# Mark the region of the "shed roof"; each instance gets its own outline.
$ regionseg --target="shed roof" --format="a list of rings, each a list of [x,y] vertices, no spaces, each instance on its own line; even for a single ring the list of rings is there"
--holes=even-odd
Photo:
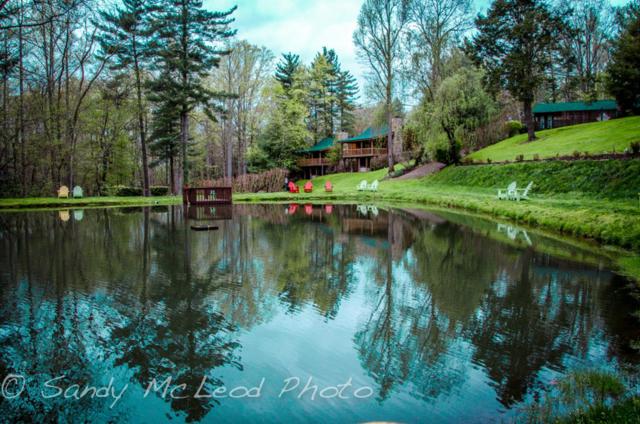
[[[334,142],[335,141],[333,137],[327,137],[323,139],[322,139],[312,146],[306,149],[301,150],[300,152],[305,153],[310,153],[324,151],[329,149],[333,146]]]
[[[354,142],[367,140],[380,138],[386,136],[388,133],[388,125],[383,125],[382,127],[378,128],[369,127],[362,132],[358,135],[353,137],[340,140],[339,141],[343,143],[348,142]]]
[[[615,100],[599,100],[601,101],[587,102],[573,102],[551,103],[537,103],[533,108],[533,113],[550,113],[559,112],[582,111],[590,111],[613,110],[617,110],[617,104]]]

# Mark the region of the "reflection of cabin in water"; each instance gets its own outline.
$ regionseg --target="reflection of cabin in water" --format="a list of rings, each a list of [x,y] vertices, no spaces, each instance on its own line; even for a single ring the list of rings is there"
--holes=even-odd
[[[584,102],[544,103],[538,103],[534,105],[533,112],[536,130],[541,130],[598,121],[605,121],[617,117],[618,108],[615,100],[602,100],[588,103]]]
[[[232,205],[228,204],[221,204],[217,205],[203,206],[191,205],[187,206],[187,216],[189,220],[228,220],[232,219]]]

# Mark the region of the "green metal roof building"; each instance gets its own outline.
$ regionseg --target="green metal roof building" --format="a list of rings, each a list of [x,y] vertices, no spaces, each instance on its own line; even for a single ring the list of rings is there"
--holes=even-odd
[[[551,103],[538,103],[533,106],[533,114],[537,130],[547,129],[592,122],[609,120],[618,116],[618,107],[615,100],[602,100],[591,102],[573,102]]]

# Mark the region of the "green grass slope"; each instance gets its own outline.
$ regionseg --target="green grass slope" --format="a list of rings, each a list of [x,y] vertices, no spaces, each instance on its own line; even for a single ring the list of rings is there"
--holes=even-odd
[[[555,157],[557,155],[571,155],[576,151],[583,153],[598,154],[615,152],[622,153],[632,142],[640,141],[640,116],[605,121],[564,127],[536,132],[538,139],[532,142],[527,142],[527,135],[523,134],[512,137],[473,153],[467,157],[477,161],[486,161],[490,159],[495,162],[508,160],[514,161],[517,156],[522,154],[525,160],[533,159],[536,153],[541,158]]]
[[[637,199],[640,191],[640,159],[631,159],[627,160],[594,160],[531,162],[496,165],[478,165],[449,167],[425,180],[425,184],[487,188],[504,188],[512,181],[516,181],[519,187],[525,188],[529,181],[534,181],[534,194],[556,195],[569,194],[601,199]]]

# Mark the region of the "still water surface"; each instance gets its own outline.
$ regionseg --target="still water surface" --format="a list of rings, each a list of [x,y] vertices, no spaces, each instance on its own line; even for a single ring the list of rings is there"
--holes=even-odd
[[[235,205],[232,209],[128,208],[0,214],[0,379],[4,379],[0,413],[4,420],[123,422],[197,421],[336,422],[387,421],[416,422],[492,422],[512,419],[551,382],[571,370],[586,367],[611,368],[634,375],[639,356],[632,347],[640,337],[635,313],[640,307],[629,293],[630,282],[612,272],[607,259],[575,246],[533,234],[516,227],[449,213],[356,206]],[[219,230],[199,232],[189,229],[192,224],[218,225]],[[208,221],[212,214],[225,220]]]

